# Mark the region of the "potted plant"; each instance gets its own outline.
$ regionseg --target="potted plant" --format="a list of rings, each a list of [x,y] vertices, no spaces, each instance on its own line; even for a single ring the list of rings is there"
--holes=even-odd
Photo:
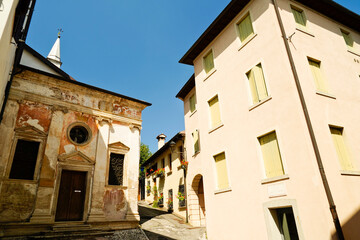
[[[173,210],[173,199],[172,198],[168,198],[167,203],[168,208],[168,212],[172,212]]]
[[[181,160],[181,168],[185,170],[186,170],[188,165],[188,161],[183,160],[182,162]]]
[[[148,184],[146,188],[147,191],[147,195],[150,195],[151,191],[151,186],[149,185]]]
[[[179,201],[179,207],[185,207],[185,197],[183,193],[182,192],[178,192],[177,198]]]
[[[163,207],[163,193],[160,193],[158,199],[158,203],[159,207]]]
[[[154,199],[152,207],[153,206],[154,207],[158,207],[158,192],[157,187],[158,186],[154,185],[153,190]]]
[[[165,169],[164,168],[160,168],[155,171],[155,175],[158,177],[163,177],[165,173]]]

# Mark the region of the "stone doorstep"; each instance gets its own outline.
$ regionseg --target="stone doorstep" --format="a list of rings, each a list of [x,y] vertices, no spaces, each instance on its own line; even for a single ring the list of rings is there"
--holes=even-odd
[[[56,232],[60,232],[75,231],[86,231],[91,229],[91,225],[87,224],[62,224],[60,225],[56,225],[52,226],[52,230]]]

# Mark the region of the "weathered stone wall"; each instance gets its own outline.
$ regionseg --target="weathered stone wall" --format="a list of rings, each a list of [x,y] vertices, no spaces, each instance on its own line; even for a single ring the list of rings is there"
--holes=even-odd
[[[137,208],[137,188],[141,117],[141,111],[145,108],[143,104],[69,83],[30,71],[25,71],[15,77],[5,112],[4,119],[0,126],[0,177],[0,222],[8,222],[29,221],[35,223],[51,223],[55,221],[56,205],[60,180],[59,175],[62,169],[73,169],[87,172],[87,192],[84,210],[84,221],[94,222],[121,221],[128,219],[132,221],[139,220]],[[16,133],[19,129],[26,132],[26,136],[35,133],[34,138],[39,138],[43,146],[40,150],[41,157],[35,171],[34,180],[8,179],[12,148],[15,143]],[[123,186],[107,186],[108,165],[111,143],[116,151],[124,151],[125,157]],[[70,125],[77,122],[86,124],[91,132],[91,138],[88,143],[83,145],[73,144],[68,137],[68,130]]]

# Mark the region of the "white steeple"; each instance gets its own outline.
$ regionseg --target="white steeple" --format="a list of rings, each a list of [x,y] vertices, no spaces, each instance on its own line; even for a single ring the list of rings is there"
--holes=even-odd
[[[60,59],[60,33],[62,32],[61,28],[58,33],[58,37],[55,42],[52,48],[47,57],[47,59],[59,68],[61,67],[62,63]]]

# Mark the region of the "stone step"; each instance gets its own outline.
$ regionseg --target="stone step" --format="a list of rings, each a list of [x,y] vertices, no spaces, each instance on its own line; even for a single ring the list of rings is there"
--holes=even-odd
[[[52,228],[53,231],[58,232],[76,231],[87,231],[91,229],[91,225],[87,224],[63,224],[59,225],[54,225]]]

